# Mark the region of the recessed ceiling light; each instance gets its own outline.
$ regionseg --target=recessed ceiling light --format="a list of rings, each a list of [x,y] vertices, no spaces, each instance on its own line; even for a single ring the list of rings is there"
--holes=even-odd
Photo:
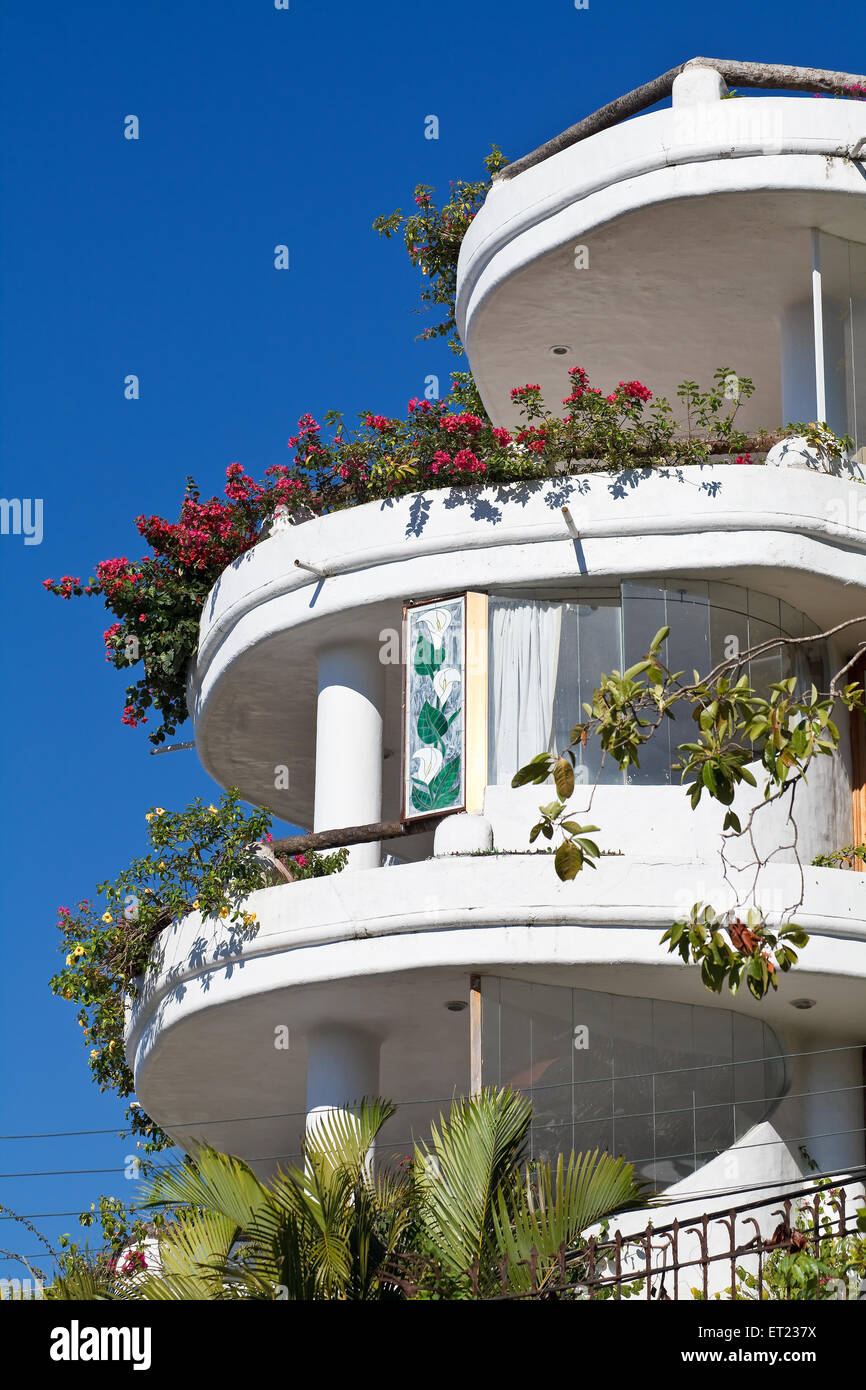
[[[572,350],[568,345],[554,345],[549,348],[549,352],[553,355],[561,356],[569,354]]]
[[[446,1002],[445,1005],[446,1009],[452,1012],[459,1012],[464,1011],[468,1006],[468,1002],[461,1000],[452,1000]]]
[[[813,1008],[817,1002],[813,999],[803,997],[790,1001],[792,1007],[801,1010],[807,1010]]]

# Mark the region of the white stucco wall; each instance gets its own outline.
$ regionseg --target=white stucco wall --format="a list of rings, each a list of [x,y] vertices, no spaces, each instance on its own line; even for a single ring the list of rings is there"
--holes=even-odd
[[[548,586],[571,594],[645,575],[724,579],[782,598],[822,627],[861,615],[866,601],[866,489],[850,481],[798,470],[784,472],[762,468],[710,465],[700,468],[562,478],[507,489],[474,487],[374,503],[312,520],[264,541],[226,570],[206,602],[189,696],[199,757],[214,778],[294,823],[312,825],[318,654],[331,643],[364,642],[374,651],[386,650],[381,634],[400,632],[403,600],[431,598],[468,588],[516,592]],[[389,755],[383,789],[383,814],[399,814],[400,665],[385,667],[384,745]],[[273,768],[290,760],[290,787],[276,789]],[[329,572],[320,582],[294,566],[296,557]],[[562,515],[561,506],[568,505],[580,538],[575,542]],[[853,633],[843,639],[852,650]]]

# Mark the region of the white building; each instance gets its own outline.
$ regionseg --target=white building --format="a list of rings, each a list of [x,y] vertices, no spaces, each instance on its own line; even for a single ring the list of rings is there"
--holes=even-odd
[[[565,394],[567,367],[582,364],[605,390],[635,377],[672,399],[683,377],[706,383],[721,364],[753,377],[758,388],[741,413],[745,430],[820,419],[856,440],[852,467],[738,467],[729,462],[635,475],[565,476],[508,490],[474,488],[343,511],[272,534],[223,574],[205,607],[189,698],[199,756],[212,777],[291,822],[321,830],[417,817],[433,801],[469,815],[443,814],[436,832],[354,847],[343,874],[264,890],[251,901],[261,926],[252,938],[228,944],[223,924],[191,917],[163,933],[159,967],[132,1011],[126,1042],[141,1104],[183,1143],[202,1138],[269,1171],[299,1150],[307,1114],[375,1092],[402,1102],[381,1143],[400,1156],[456,1094],[481,1082],[519,1084],[535,1100],[534,1153],[601,1147],[623,1154],[670,1196],[798,1180],[810,1166],[839,1173],[863,1164],[866,937],[866,874],[809,866],[812,857],[866,837],[866,754],[843,722],[841,756],[814,771],[797,800],[798,848],[779,848],[754,895],[776,921],[790,908],[811,937],[800,964],[764,1001],[707,993],[696,970],[660,948],[659,935],[695,901],[735,905],[719,859],[722,810],[715,802],[693,813],[670,767],[672,747],[689,732],[678,723],[628,778],[607,764],[587,810],[599,764],[589,758],[572,804],[610,857],[563,885],[548,855],[528,854],[528,834],[547,789],[510,787],[515,770],[541,749],[562,747],[600,673],[640,658],[656,629],[670,623],[670,666],[707,670],[733,634],[743,646],[776,635],[805,636],[866,613],[866,490],[856,476],[866,448],[866,103],[798,96],[723,99],[724,81],[709,69],[688,68],[674,83],[673,106],[608,128],[498,179],[463,243],[457,321],[488,411],[496,424],[515,424],[509,388],[538,381],[551,403]],[[855,653],[863,628],[754,665],[756,683],[795,669],[820,681]],[[436,677],[448,729],[418,742],[419,714]],[[790,845],[785,810],[770,809],[762,823],[764,849]],[[419,635],[436,655],[432,670],[414,670]],[[470,1036],[480,1003],[481,1048],[471,1077]],[[391,658],[405,618],[409,667]]]

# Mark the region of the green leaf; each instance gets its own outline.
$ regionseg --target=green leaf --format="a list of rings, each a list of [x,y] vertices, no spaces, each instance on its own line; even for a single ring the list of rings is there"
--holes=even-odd
[[[412,803],[415,809],[420,811],[432,809],[433,799],[429,786],[419,781],[413,780]]]
[[[417,734],[423,743],[437,745],[442,741],[448,728],[448,720],[444,714],[425,701],[417,720]]]
[[[511,786],[515,788],[532,783],[539,785],[543,783],[549,775],[553,759],[549,753],[540,753],[532,759],[513,776]]]
[[[558,758],[554,766],[553,774],[557,792],[563,802],[568,800],[573,795],[575,783],[573,766],[569,758],[563,756]]]
[[[556,872],[561,881],[565,881],[574,879],[583,866],[583,855],[577,846],[572,841],[566,841],[560,845],[556,851],[554,858]]]
[[[635,664],[623,673],[623,681],[633,680],[637,676],[647,671],[653,663],[648,660],[644,660]]]
[[[428,786],[432,797],[432,809],[440,810],[452,805],[459,794],[460,786],[460,755],[446,762]]]
[[[414,669],[419,674],[432,677],[443,665],[445,657],[444,643],[440,648],[429,638],[419,633],[414,655]]]
[[[794,945],[801,948],[808,944],[809,938],[808,934],[801,928],[797,927],[790,927],[779,933],[782,939],[791,941]]]

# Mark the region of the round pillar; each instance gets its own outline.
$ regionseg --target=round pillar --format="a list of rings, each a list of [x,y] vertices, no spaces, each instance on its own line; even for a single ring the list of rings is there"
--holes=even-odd
[[[363,1031],[340,1025],[315,1029],[308,1037],[306,1110],[306,1130],[308,1134],[315,1129],[321,1118],[336,1110],[349,1111],[352,1102],[379,1094],[379,1063],[380,1041]]]
[[[314,827],[317,831],[376,822],[381,819],[383,746],[384,672],[377,646],[346,644],[326,649],[319,654]],[[347,869],[377,868],[381,861],[381,844],[373,843],[350,847]]]

